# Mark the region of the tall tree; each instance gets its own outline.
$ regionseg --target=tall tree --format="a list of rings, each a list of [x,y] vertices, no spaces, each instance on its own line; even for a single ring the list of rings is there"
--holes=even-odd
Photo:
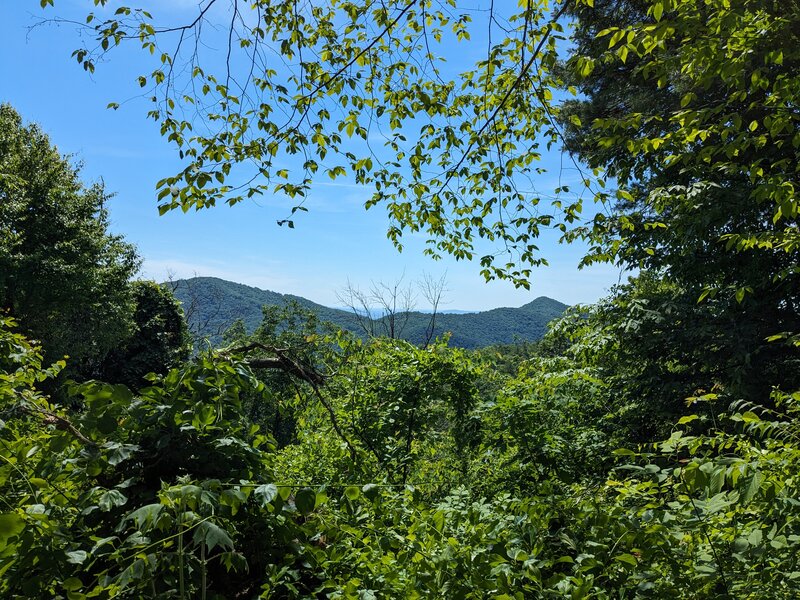
[[[28,334],[41,341],[48,361],[70,355],[72,374],[91,376],[108,351],[127,338],[131,331],[133,308],[129,279],[138,270],[139,262],[134,247],[108,231],[108,215],[104,205],[109,197],[100,183],[86,187],[80,180],[78,167],[56,149],[37,125],[24,125],[19,114],[8,104],[0,107],[0,304],[14,316]]]
[[[800,139],[797,134],[800,51],[798,4],[746,0],[699,2],[622,0],[574,7],[576,48],[568,72],[585,99],[570,101],[561,114],[568,148],[595,169],[603,169],[619,186],[612,212],[598,217],[584,233],[596,243],[586,261],[611,260],[651,272],[672,282],[657,290],[650,281],[625,292],[629,306],[644,302],[651,314],[668,314],[670,325],[648,343],[644,338],[656,329],[639,329],[630,348],[649,346],[652,365],[671,363],[690,384],[701,373],[741,396],[763,401],[772,385],[798,386],[798,355],[794,346],[767,340],[775,334],[800,331],[800,240],[797,227],[796,177]],[[663,391],[664,378],[656,384]]]

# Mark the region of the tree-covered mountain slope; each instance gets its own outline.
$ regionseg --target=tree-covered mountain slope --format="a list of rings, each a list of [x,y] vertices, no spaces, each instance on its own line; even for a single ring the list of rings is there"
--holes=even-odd
[[[217,278],[197,277],[168,283],[183,305],[191,330],[201,336],[207,336],[214,342],[218,342],[223,332],[238,319],[242,319],[248,332],[252,332],[261,323],[263,305],[284,305],[293,301],[317,314],[320,319],[357,333],[364,333],[358,322],[363,319],[346,310],[326,307],[302,297],[277,293]],[[498,308],[483,312],[459,314],[445,313],[436,315],[434,337],[440,336],[447,332],[451,334],[451,345],[466,348],[475,348],[520,340],[537,340],[544,334],[548,322],[562,314],[568,305],[546,297],[540,297],[519,308]],[[413,342],[424,341],[431,321],[431,314],[411,312],[400,336]]]

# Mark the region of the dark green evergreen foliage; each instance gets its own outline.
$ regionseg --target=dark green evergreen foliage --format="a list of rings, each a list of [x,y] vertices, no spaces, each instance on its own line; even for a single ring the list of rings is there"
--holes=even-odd
[[[349,331],[362,334],[358,318],[349,311],[325,307],[300,297],[284,295],[214,278],[195,278],[173,282],[174,292],[188,313],[190,327],[201,336],[207,336],[217,345],[221,340],[221,333],[231,326],[237,319],[241,319],[247,332],[253,332],[261,322],[263,306],[285,306],[292,301],[315,313],[320,321],[329,322]],[[563,313],[567,305],[545,297],[540,297],[519,308],[500,308],[478,313],[456,314],[443,313],[436,316],[434,338],[450,333],[450,344],[457,347],[476,348],[498,343],[511,343],[517,340],[535,340],[541,338],[549,322]],[[412,312],[403,332],[402,338],[417,344],[424,343],[430,320],[430,314]]]
[[[188,358],[191,348],[191,342],[182,310],[177,300],[169,290],[151,281],[135,281],[130,285],[135,306],[133,315],[134,327],[130,336],[124,343],[113,348],[100,366],[100,379],[110,382],[123,384],[134,390],[146,384],[144,377],[149,373],[164,374],[170,369]]]
[[[70,355],[69,371],[71,375],[93,376],[108,351],[122,343],[131,332],[133,302],[128,281],[138,268],[139,262],[134,247],[108,232],[108,214],[103,204],[109,197],[100,183],[86,187],[79,178],[79,169],[58,151],[36,125],[24,125],[20,116],[8,105],[0,105],[0,305],[18,320],[28,335],[41,341],[48,361]]]

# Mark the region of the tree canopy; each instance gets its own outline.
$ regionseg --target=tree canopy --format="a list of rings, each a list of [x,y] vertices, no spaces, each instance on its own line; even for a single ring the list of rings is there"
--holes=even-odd
[[[48,360],[58,360],[68,353],[72,370],[92,376],[108,351],[126,339],[131,331],[133,306],[128,280],[138,271],[139,259],[133,246],[108,231],[107,195],[101,183],[86,187],[79,177],[79,169],[66,157],[62,156],[38,126],[24,125],[19,114],[7,104],[0,107],[0,306],[14,316],[29,335],[41,341]]]
[[[207,0],[183,23],[164,23],[141,7],[121,7],[110,17],[90,13],[84,25],[98,44],[77,50],[75,56],[88,71],[117,45],[135,43],[159,57],[161,66],[139,78],[141,86],[152,91],[153,108],[149,113],[185,160],[185,169],[159,182],[160,210],[201,208],[267,193],[302,198],[317,176],[348,177],[374,190],[366,206],[385,205],[392,223],[387,235],[400,247],[406,230],[427,233],[430,254],[479,259],[485,277],[505,277],[526,286],[532,266],[548,259],[539,254],[535,239],[546,228],[561,230],[565,240],[581,238],[595,245],[587,260],[613,260],[635,265],[673,261],[684,241],[700,232],[712,247],[721,240],[729,253],[763,250],[784,256],[781,273],[790,275],[798,243],[794,181],[797,80],[795,76],[797,4],[756,0],[594,2],[583,0],[521,2],[517,7],[466,7],[455,1],[331,2],[320,4]],[[542,149],[564,142],[590,164],[582,170],[585,189],[536,190]],[[478,237],[498,243],[498,253],[474,256]],[[729,288],[741,297],[749,288],[742,282],[720,280],[704,286]],[[202,46],[212,40],[226,48],[224,60],[213,59]],[[564,108],[564,95],[590,98],[580,111]],[[641,218],[624,208],[626,201],[647,206]],[[721,194],[737,208],[718,215]],[[574,27],[576,47],[568,47],[566,31]],[[698,195],[707,209],[693,209]],[[754,216],[748,221],[737,218],[743,211]],[[304,210],[301,199],[290,211]]]
[[[134,304],[133,321],[133,330],[127,340],[112,348],[99,367],[99,379],[127,385],[132,389],[137,389],[146,383],[144,377],[150,373],[163,374],[170,368],[188,359],[192,345],[188,328],[181,305],[169,289],[152,281],[134,281],[131,285],[131,292]]]

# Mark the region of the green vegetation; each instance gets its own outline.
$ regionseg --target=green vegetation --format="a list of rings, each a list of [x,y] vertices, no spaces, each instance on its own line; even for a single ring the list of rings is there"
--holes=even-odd
[[[231,36],[243,49],[277,40],[288,72],[258,80],[266,102],[255,105],[200,67],[186,72],[209,85],[199,114],[222,124],[205,137],[170,112],[187,87],[153,73],[164,99],[152,113],[191,164],[181,176],[163,181],[165,208],[213,205],[217,199],[240,200],[228,181],[236,164],[260,160],[261,175],[243,193],[258,193],[282,178],[278,191],[301,195],[326,154],[345,161],[329,174],[349,170],[390,208],[400,230],[427,231],[437,251],[471,258],[473,235],[505,241],[520,255],[503,266],[490,257],[481,261],[485,274],[525,282],[540,227],[562,225],[565,237],[592,242],[586,262],[610,260],[639,272],[595,305],[571,307],[537,343],[474,350],[379,337],[364,339],[320,320],[325,315],[277,297],[254,330],[235,320],[218,347],[186,360],[186,335],[175,300],[158,286],[137,283],[136,312],[125,313],[125,328],[137,331],[110,359],[105,384],[76,369],[77,382],[55,381],[65,362],[50,358],[72,326],[56,279],[41,309],[54,317],[34,344],[24,303],[9,300],[0,330],[0,596],[12,598],[573,598],[791,599],[800,596],[800,363],[800,257],[797,198],[800,4],[750,0],[567,2],[553,7],[524,1],[485,61],[453,85],[397,55],[420,56],[439,36],[468,37],[469,17],[457,15],[457,3],[331,2],[299,14],[289,2],[255,2],[263,21],[233,20]],[[40,134],[4,107],[2,174],[2,280],[6,299],[27,272],[15,240],[36,237],[14,210],[42,169],[13,170],[23,157],[56,166],[71,202],[88,196],[75,173]],[[562,140],[580,159],[615,181],[589,181],[606,211],[580,222],[580,200],[554,200],[558,218],[518,191],[514,178],[532,169],[540,133],[555,142]],[[94,28],[102,51],[134,38],[150,51],[167,31],[152,26],[148,13],[122,8]],[[361,136],[367,116],[391,120],[393,161],[369,161],[345,148],[342,134]],[[272,170],[272,157],[303,152],[308,160],[299,176]],[[566,18],[574,19],[574,47],[560,57],[555,38]],[[90,201],[91,241],[107,243],[102,212]],[[297,107],[285,129],[270,120],[273,105]],[[408,154],[402,128],[430,116]],[[506,202],[523,204],[517,219],[495,211]],[[202,34],[205,13],[179,33]],[[75,56],[91,71],[93,55],[81,50]],[[52,237],[52,256],[61,257],[62,238]],[[576,95],[556,106],[554,90]],[[71,212],[42,203],[44,214]],[[59,403],[44,391],[58,387]],[[96,347],[108,347],[104,329]],[[333,101],[348,111],[327,111]]]
[[[35,125],[23,126],[21,117],[9,105],[0,105],[0,299],[0,305],[18,319],[28,335],[41,340],[48,360],[54,361],[69,353],[71,371],[84,377],[96,376],[99,363],[107,352],[130,334],[132,327],[132,304],[128,280],[138,271],[139,260],[133,247],[108,232],[108,215],[103,206],[108,197],[101,185],[84,186],[75,167],[52,146],[48,138]]]
[[[215,278],[198,277],[187,280],[179,280],[166,284],[183,304],[190,327],[197,337],[208,337],[214,344],[222,340],[222,334],[240,318],[247,332],[254,332],[261,322],[263,305],[283,307],[293,303],[315,313],[321,321],[332,323],[343,329],[362,334],[361,320],[350,311],[326,307],[301,297],[275,293]],[[540,339],[546,330],[547,323],[561,315],[567,307],[559,302],[543,296],[520,308],[501,308],[478,313],[456,314],[436,314],[433,338],[449,333],[451,345],[466,348],[480,348],[488,345],[510,343],[519,340],[533,341]],[[400,337],[417,344],[424,343],[431,320],[431,314],[410,311]]]

